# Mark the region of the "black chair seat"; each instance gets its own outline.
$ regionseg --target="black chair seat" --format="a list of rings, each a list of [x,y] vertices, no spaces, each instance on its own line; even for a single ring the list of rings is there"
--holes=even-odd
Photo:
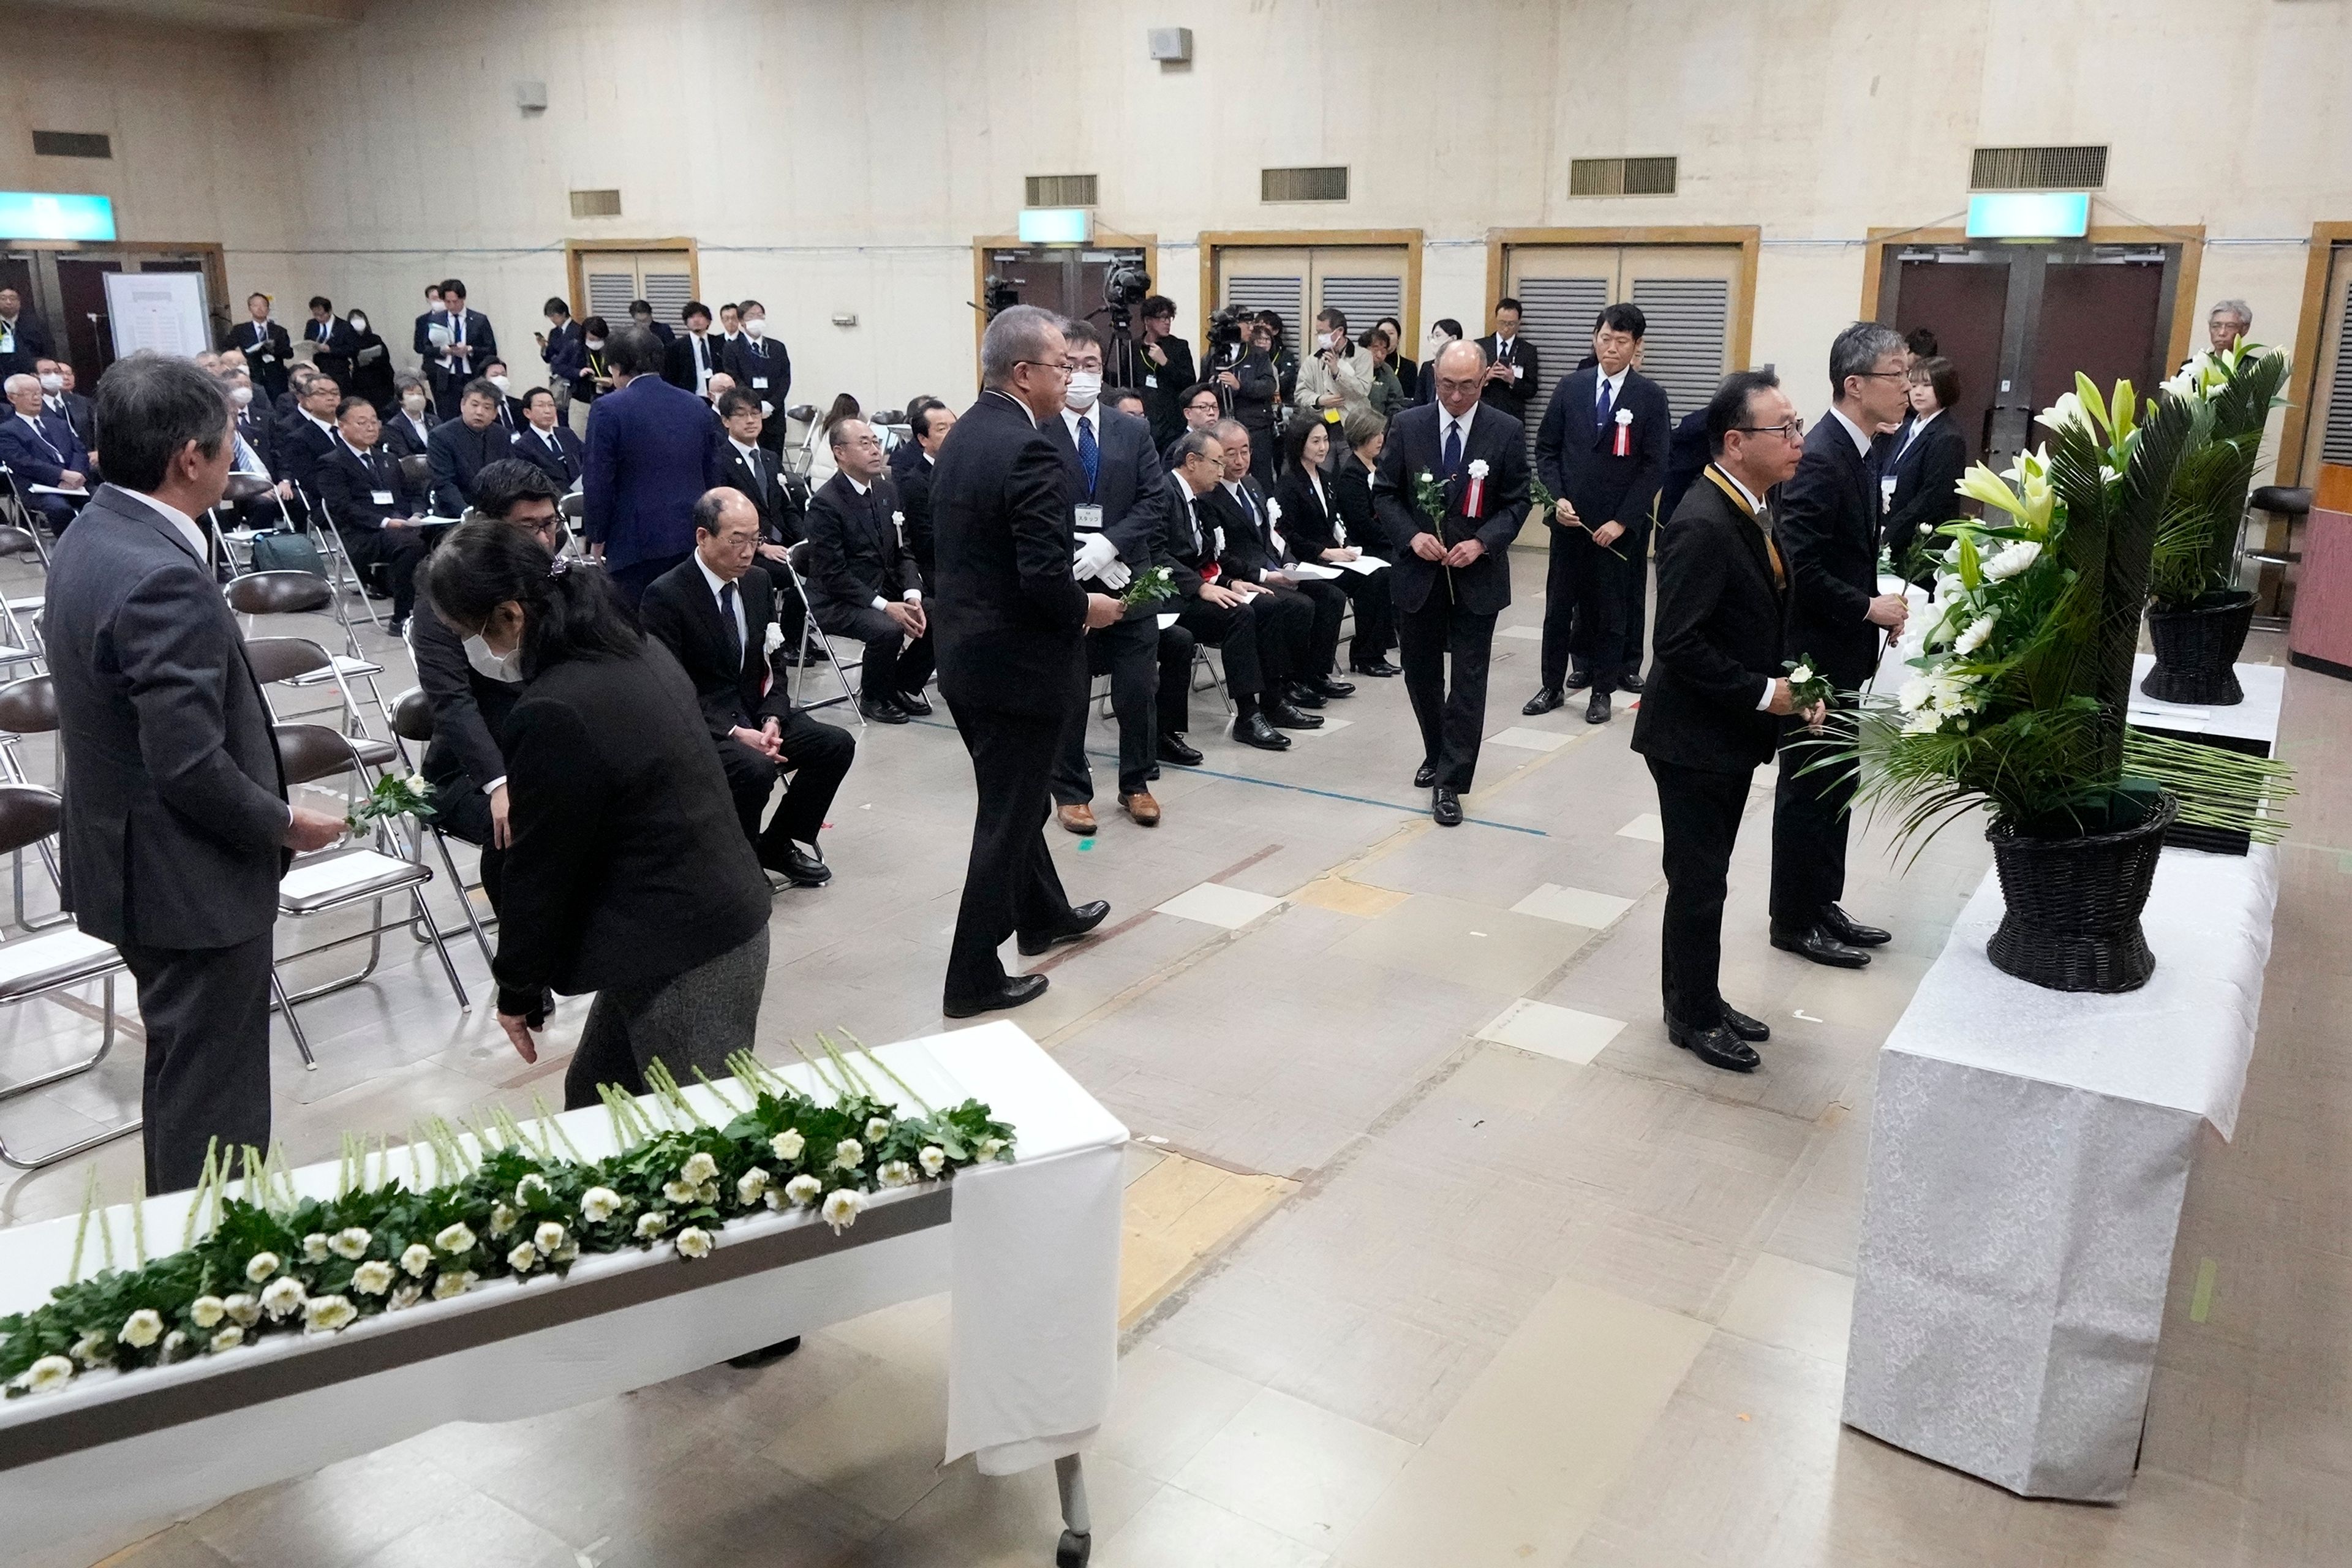
[[[2252,508],[2293,518],[2307,515],[2313,503],[2314,490],[2305,487],[2263,486],[2254,489],[2249,499]]]

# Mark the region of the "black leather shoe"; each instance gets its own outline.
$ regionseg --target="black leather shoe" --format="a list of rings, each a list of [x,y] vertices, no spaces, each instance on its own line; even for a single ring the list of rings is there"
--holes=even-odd
[[[1326,675],[1308,684],[1312,689],[1324,698],[1337,700],[1351,697],[1356,691],[1355,685]]]
[[[1434,785],[1436,778],[1435,763],[1425,763],[1417,769],[1413,778],[1413,788],[1418,789],[1428,789]]]
[[[1741,1041],[1752,1043],[1762,1043],[1769,1040],[1770,1035],[1769,1027],[1760,1021],[1729,1007],[1727,1004],[1721,1007],[1723,1027]]]
[[[1239,742],[1260,749],[1274,751],[1286,751],[1292,744],[1291,739],[1274,727],[1262,713],[1253,712],[1235,720],[1233,730],[1233,738]]]
[[[898,692],[893,695],[895,702],[908,714],[916,716],[929,716],[933,710],[932,706],[921,690]]]
[[[1101,924],[1110,911],[1110,904],[1106,900],[1095,900],[1073,908],[1071,921],[1060,930],[1041,938],[1033,938],[1024,933],[1018,940],[1019,952],[1024,956],[1036,957],[1055,946],[1077,940],[1090,932]]]
[[[887,724],[906,724],[909,716],[892,700],[861,700],[858,706],[860,713],[870,722]]]
[[[1572,668],[1565,683],[1567,690],[1582,690],[1590,687],[1593,681],[1589,669],[1581,668]]]
[[[1350,673],[1379,679],[1393,678],[1402,673],[1399,668],[1382,658],[1368,661],[1351,661]]]
[[[1264,721],[1281,729],[1319,729],[1324,721],[1320,716],[1304,712],[1288,701],[1269,700],[1265,707]]]
[[[1591,724],[1600,724],[1608,722],[1612,713],[1610,692],[1595,685],[1592,689],[1585,717],[1586,721]]]
[[[1835,902],[1822,906],[1820,926],[1840,942],[1852,947],[1865,948],[1887,944],[1891,940],[1891,931],[1854,922]]]
[[[801,1337],[793,1337],[738,1356],[728,1358],[726,1364],[731,1367],[749,1370],[761,1368],[792,1354],[801,1347]]]
[[[1320,709],[1326,705],[1325,696],[1312,685],[1303,681],[1291,681],[1286,684],[1283,696],[1293,707],[1303,710]]]
[[[1618,689],[1628,693],[1638,694],[1643,691],[1645,683],[1643,676],[1637,672],[1620,674],[1616,683]]]
[[[1770,942],[1776,948],[1794,952],[1812,962],[1829,966],[1853,969],[1865,968],[1872,960],[1866,952],[1841,943],[1822,927],[1817,925],[1793,933],[1778,929],[1771,931]]]
[[[1522,710],[1524,716],[1536,716],[1557,710],[1564,704],[1564,695],[1559,688],[1547,686],[1541,689],[1527,701]]]
[[[787,840],[780,851],[762,857],[762,865],[784,876],[793,886],[805,888],[823,887],[832,879],[833,872],[818,854],[804,850],[796,843]]]
[[[1707,1065],[1728,1071],[1749,1072],[1760,1065],[1760,1058],[1754,1048],[1721,1025],[1701,1030],[1669,1022],[1669,1037],[1676,1046],[1690,1050]]]
[[[1001,989],[970,1000],[948,1000],[942,1006],[943,1016],[951,1018],[965,1018],[991,1011],[1015,1008],[1034,1000],[1047,989],[1050,978],[1043,973],[1008,976]]]
[[[1449,827],[1462,824],[1464,817],[1457,792],[1450,786],[1439,785],[1433,789],[1433,816],[1438,825]]]
[[[1160,735],[1156,753],[1160,761],[1181,766],[1198,766],[1203,760],[1203,753],[1186,743],[1181,735],[1171,732]]]

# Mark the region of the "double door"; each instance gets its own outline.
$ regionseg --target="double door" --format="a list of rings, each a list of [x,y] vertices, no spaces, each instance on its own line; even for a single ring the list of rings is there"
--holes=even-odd
[[[1393,317],[1410,332],[1413,327],[1405,309],[1411,256],[1403,245],[1349,245],[1294,247],[1223,246],[1217,253],[1219,307],[1237,305],[1253,311],[1272,310],[1284,321],[1284,343],[1302,356],[1315,314],[1334,308],[1345,317],[1351,338],[1359,338],[1382,317]],[[1417,346],[1409,341],[1395,345],[1397,353],[1417,358]]]
[[[652,306],[654,321],[682,331],[682,309],[696,298],[698,285],[695,253],[682,247],[633,250],[581,249],[574,252],[575,279],[573,305],[580,317],[600,316],[613,331],[629,323],[629,305],[641,298]]]
[[[0,285],[16,289],[27,315],[47,328],[58,353],[73,364],[79,386],[87,395],[115,354],[104,279],[108,274],[121,272],[194,272],[205,275],[208,337],[217,344],[230,325],[223,309],[217,252],[191,247],[184,250],[168,246],[116,247],[100,245],[60,250],[47,247],[0,250]]]
[[[1543,380],[1528,402],[1528,430],[1531,442],[1559,382],[1591,354],[1594,321],[1611,302],[1631,302],[1643,312],[1647,328],[1635,363],[1665,391],[1673,419],[1704,405],[1728,370],[1736,331],[1744,252],[1737,245],[1615,246],[1614,245],[1514,245],[1506,255],[1506,291],[1522,305],[1521,331],[1539,352]]]

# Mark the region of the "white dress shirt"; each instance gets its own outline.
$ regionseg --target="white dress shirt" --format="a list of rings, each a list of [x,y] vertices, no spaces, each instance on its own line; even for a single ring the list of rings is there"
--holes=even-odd
[[[1473,421],[1482,405],[1474,403],[1468,411],[1458,416],[1452,415],[1438,404],[1439,424],[1437,442],[1441,461],[1449,431],[1459,429],[1465,467],[1468,460],[1469,436]]]
[[[1873,438],[1864,432],[1858,425],[1832,405],[1829,412],[1846,431],[1855,445],[1858,454],[1867,460]]]
[[[735,592],[730,595],[726,593],[730,584],[717,575],[697,552],[694,556],[698,568],[709,584],[716,604],[724,608],[731,602],[732,613],[739,646],[748,649],[748,626],[740,584],[735,584]]]
[[[1928,424],[1943,411],[1938,409],[1923,416],[1915,418],[1904,441],[1894,456],[1898,461]]]

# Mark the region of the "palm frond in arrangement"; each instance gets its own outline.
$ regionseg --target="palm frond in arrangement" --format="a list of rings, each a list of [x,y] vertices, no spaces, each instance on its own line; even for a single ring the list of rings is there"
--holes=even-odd
[[[2188,450],[2171,476],[2153,546],[2150,595],[2164,608],[2185,609],[2236,591],[2236,542],[2249,489],[2259,464],[2263,435],[2270,413],[2284,403],[2284,390],[2291,363],[2283,352],[2246,343],[2221,355],[2201,354],[2164,387],[2163,405],[2181,404],[2191,409],[2195,424]]]

